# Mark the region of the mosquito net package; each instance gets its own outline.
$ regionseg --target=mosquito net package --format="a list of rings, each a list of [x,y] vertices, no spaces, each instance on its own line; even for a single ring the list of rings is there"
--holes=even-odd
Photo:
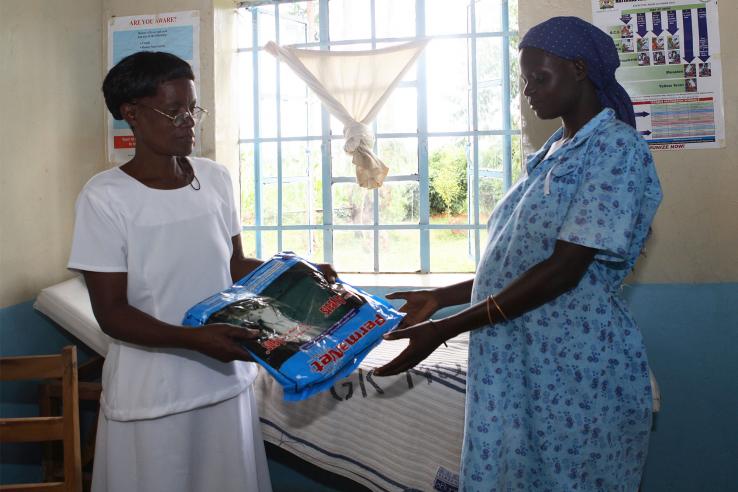
[[[301,400],[331,387],[335,381],[349,375],[380,340],[382,335],[399,325],[404,314],[397,311],[387,302],[339,280],[331,285],[314,265],[291,253],[281,253],[273,257],[233,286],[206,299],[194,306],[186,313],[183,324],[187,326],[200,326],[210,323],[227,323],[261,330],[258,337],[244,342],[242,346],[283,386],[285,400]]]

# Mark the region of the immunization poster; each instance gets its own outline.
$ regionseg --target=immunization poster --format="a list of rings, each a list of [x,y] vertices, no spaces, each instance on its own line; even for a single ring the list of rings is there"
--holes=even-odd
[[[632,98],[638,129],[653,150],[672,150],[725,147],[725,132],[717,0],[696,0],[688,1],[668,0],[593,0],[593,23],[612,37],[620,53],[621,66],[615,75]]]
[[[139,51],[162,51],[174,54],[185,60],[192,66],[195,77],[195,82],[199,92],[199,24],[200,20],[199,11],[178,12],[124,17],[114,17],[110,19],[108,33],[108,70],[125,57]],[[114,120],[108,112],[107,119],[107,139],[108,159],[111,164],[123,164],[134,156],[135,141],[132,132],[125,121]]]

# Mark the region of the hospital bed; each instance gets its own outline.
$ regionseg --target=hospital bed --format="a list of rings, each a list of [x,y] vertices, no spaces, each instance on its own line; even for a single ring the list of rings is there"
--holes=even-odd
[[[405,342],[382,343],[367,356],[357,371],[334,385],[332,389],[300,402],[284,402],[280,385],[261,368],[254,384],[265,440],[321,468],[346,477],[376,491],[433,490],[456,490],[463,428],[468,336],[463,335],[449,341],[447,347],[441,347],[415,369],[397,376],[378,378],[372,376],[371,370],[390,360],[405,347]],[[41,290],[34,307],[102,356],[107,352],[108,338],[100,329],[93,315],[84,281],[80,276]],[[653,377],[654,411],[660,408],[660,396]]]

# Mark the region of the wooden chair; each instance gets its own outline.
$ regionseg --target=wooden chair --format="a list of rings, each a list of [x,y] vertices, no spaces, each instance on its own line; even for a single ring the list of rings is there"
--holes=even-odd
[[[89,492],[91,488],[93,462],[94,458],[97,424],[100,410],[99,403],[102,390],[100,382],[104,358],[95,355],[87,361],[78,365],[78,383],[80,412],[84,412],[85,402],[90,402],[95,413],[95,417],[92,425],[86,429],[82,426],[80,433],[82,477],[82,492]],[[39,416],[47,416],[58,415],[62,409],[63,400],[62,396],[63,388],[62,381],[54,378],[39,385]],[[43,478],[46,482],[63,480],[64,470],[63,450],[60,442],[50,442],[45,444],[43,452]]]
[[[80,492],[82,488],[81,457],[79,431],[79,414],[77,360],[76,347],[68,346],[63,349],[61,355],[14,357],[0,358],[0,381],[58,378],[62,379],[62,415],[50,417],[6,418],[0,419],[0,442],[29,442],[62,441],[64,458],[64,482],[48,482],[33,484],[22,484],[0,485],[0,491],[53,491]]]

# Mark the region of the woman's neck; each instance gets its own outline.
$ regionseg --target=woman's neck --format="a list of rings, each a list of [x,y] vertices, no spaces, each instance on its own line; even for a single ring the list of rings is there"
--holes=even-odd
[[[187,158],[172,156],[160,155],[148,152],[142,152],[137,148],[135,156],[128,162],[120,167],[123,171],[147,186],[160,189],[172,189],[185,186],[189,181],[188,170],[187,166],[183,166],[180,160]]]
[[[563,131],[562,140],[569,140],[585,125],[593,118],[602,111],[603,107],[596,95],[595,91],[586,91],[579,100],[577,106],[570,112],[561,116]]]

